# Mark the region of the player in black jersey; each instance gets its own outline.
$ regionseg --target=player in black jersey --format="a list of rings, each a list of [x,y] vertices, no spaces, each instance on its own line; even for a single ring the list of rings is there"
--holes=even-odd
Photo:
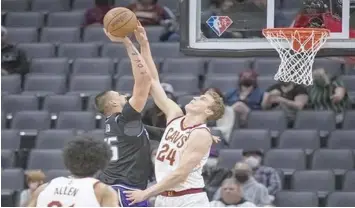
[[[97,95],[95,99],[95,103],[98,110],[106,117],[105,126],[105,141],[110,145],[112,152],[112,158],[107,168],[98,174],[97,178],[104,183],[112,186],[119,193],[120,206],[126,207],[130,203],[125,198],[123,191],[130,190],[145,189],[149,178],[153,171],[151,162],[149,138],[146,130],[142,122],[141,112],[145,105],[150,90],[151,80],[147,66],[141,55],[132,43],[129,38],[120,39],[106,33],[112,42],[122,42],[126,48],[129,57],[131,61],[133,74],[135,80],[132,95],[127,102],[127,96],[114,91],[106,91]],[[148,202],[144,201],[133,205],[135,207],[143,207],[148,206]]]

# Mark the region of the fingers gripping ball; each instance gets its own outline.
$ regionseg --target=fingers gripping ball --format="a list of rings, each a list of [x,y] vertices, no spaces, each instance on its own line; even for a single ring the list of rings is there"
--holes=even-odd
[[[122,7],[118,7],[112,9],[108,11],[104,18],[103,23],[104,21],[104,27],[108,33],[109,33],[114,36],[119,37],[123,37],[127,36],[134,31],[137,27],[138,22],[136,17],[134,13],[130,10],[126,8]]]

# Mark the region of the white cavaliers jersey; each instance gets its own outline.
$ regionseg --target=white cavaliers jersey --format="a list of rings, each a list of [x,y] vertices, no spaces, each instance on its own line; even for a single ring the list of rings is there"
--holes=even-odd
[[[101,207],[96,197],[94,189],[94,185],[99,182],[97,179],[91,178],[77,178],[63,177],[59,177],[50,181],[50,182],[46,187],[39,195],[37,201],[37,207]]]
[[[185,117],[178,117],[170,122],[167,126],[164,133],[162,138],[156,155],[155,162],[155,174],[157,182],[159,182],[169,175],[179,166],[180,160],[183,152],[186,147],[187,142],[189,135],[194,129],[205,128],[209,130],[205,124],[197,125],[192,127],[184,128],[183,123]],[[205,184],[202,175],[202,169],[208,159],[209,155],[209,150],[201,161],[199,165],[195,167],[191,173],[187,177],[186,181],[169,190],[180,191],[188,189],[197,188],[204,188]]]

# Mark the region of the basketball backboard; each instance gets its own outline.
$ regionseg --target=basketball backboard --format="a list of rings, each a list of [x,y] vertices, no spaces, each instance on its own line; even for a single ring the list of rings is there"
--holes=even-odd
[[[180,0],[181,22],[181,46],[182,52],[188,55],[201,56],[247,57],[266,56],[278,56],[278,54],[262,34],[262,29],[266,28],[311,27],[325,27],[331,31],[330,37],[326,43],[318,53],[317,56],[355,56],[355,0]],[[219,22],[219,26],[216,26],[216,18]]]

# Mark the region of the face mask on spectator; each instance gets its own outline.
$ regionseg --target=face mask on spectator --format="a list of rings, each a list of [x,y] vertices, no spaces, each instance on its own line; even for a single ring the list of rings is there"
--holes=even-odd
[[[254,85],[254,81],[251,79],[243,79],[241,80],[240,81],[240,85],[247,87],[249,87],[253,85]]]
[[[244,182],[248,181],[249,177],[248,173],[244,170],[241,171],[237,170],[235,172],[235,177],[237,181],[241,183],[246,183]]]
[[[257,168],[260,164],[260,158],[252,156],[249,157],[245,159],[245,163],[249,165],[252,169]]]

